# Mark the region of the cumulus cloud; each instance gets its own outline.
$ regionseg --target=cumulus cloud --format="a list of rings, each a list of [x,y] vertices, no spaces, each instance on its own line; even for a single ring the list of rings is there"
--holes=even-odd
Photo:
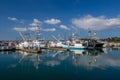
[[[39,23],[41,22],[37,19],[33,19],[33,22],[35,23]]]
[[[14,17],[8,17],[8,19],[13,21],[17,21],[18,19]]]
[[[69,30],[71,29],[69,28],[68,27],[64,25],[60,25],[61,30],[62,29]]]
[[[72,21],[72,23],[75,27],[80,28],[87,30],[88,28],[94,30],[102,30],[112,28],[119,27],[120,25],[120,18],[119,17],[113,18],[107,18],[104,16],[94,17],[90,15],[88,15],[82,18],[76,19],[74,19]]]
[[[52,18],[53,19],[47,20],[43,21],[48,24],[57,24],[61,22],[60,20]]]
[[[41,21],[40,21],[37,19],[33,19],[33,23],[30,24],[30,26],[35,26],[33,27],[40,26]]]
[[[27,29],[33,31],[40,30],[38,27],[31,27]]]
[[[47,29],[42,29],[42,31],[51,31],[52,32],[57,30],[54,28],[49,28]]]
[[[35,27],[40,25],[37,23],[31,23],[30,26],[34,26]]]
[[[15,28],[17,27],[13,28],[13,30],[20,31],[27,31],[27,28]]]

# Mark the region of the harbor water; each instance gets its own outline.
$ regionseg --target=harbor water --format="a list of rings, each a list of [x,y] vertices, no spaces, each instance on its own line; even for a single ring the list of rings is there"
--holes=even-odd
[[[45,50],[41,53],[39,54],[22,52],[14,51],[16,52],[9,51],[11,52],[0,52],[0,80],[120,80],[120,50],[114,49],[100,49],[96,50],[74,50],[69,52],[59,51],[49,50]]]

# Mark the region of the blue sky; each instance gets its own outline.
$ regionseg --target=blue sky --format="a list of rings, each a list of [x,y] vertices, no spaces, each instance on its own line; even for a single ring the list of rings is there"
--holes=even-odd
[[[97,34],[100,38],[113,37],[120,37],[120,0],[0,0],[0,40],[13,39],[15,39],[20,36],[19,35],[18,32],[20,28],[24,28],[26,27],[30,28],[31,32],[33,31],[31,27],[34,27],[34,25],[37,21],[39,23],[42,29],[41,32],[44,37],[45,35],[45,38],[52,39],[51,35],[55,35],[56,36],[59,34],[64,37],[65,33],[68,36],[74,32],[78,33],[82,38],[87,37],[87,29],[89,28],[97,32]]]

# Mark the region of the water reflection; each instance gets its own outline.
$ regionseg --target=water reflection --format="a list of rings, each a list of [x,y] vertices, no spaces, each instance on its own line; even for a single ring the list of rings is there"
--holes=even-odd
[[[8,60],[8,61],[5,61],[5,60],[1,63],[5,62],[8,63],[4,67],[7,65],[7,68],[14,68],[20,66],[25,66],[23,67],[27,66],[30,67],[28,66],[32,66],[36,69],[39,69],[39,67],[44,66],[53,67],[61,65],[65,65],[64,62],[71,63],[71,65],[75,66],[76,67],[83,67],[87,69],[99,68],[104,69],[108,67],[120,67],[120,55],[119,53],[120,51],[110,51],[107,49],[96,49],[92,50],[74,50],[69,52],[59,51],[45,50],[43,53],[39,54],[32,53],[20,52],[1,52],[0,56],[1,55],[7,55],[8,57],[4,59]],[[10,59],[13,59],[14,62],[9,62],[9,58]],[[70,65],[69,63],[68,65]]]
[[[51,61],[47,61],[46,60],[45,65],[53,67],[59,65],[60,65],[60,61],[54,60],[49,60]]]
[[[46,59],[44,60],[44,64],[47,66],[51,66],[52,67],[60,65],[62,61],[67,60],[68,57],[70,57],[69,54],[69,52],[59,51],[54,51],[48,50],[46,55]]]
[[[78,52],[79,51],[74,51],[73,64],[76,66],[80,66],[84,67],[88,69],[97,68],[106,69],[104,68],[115,67],[120,67],[120,56],[119,51],[111,51],[111,52],[107,49],[99,49],[97,50],[92,50],[84,51],[80,51],[79,55]]]
[[[97,60],[100,56],[104,55],[104,51],[100,49],[98,50],[95,49],[95,50],[79,51],[76,51],[76,50],[72,52],[74,53],[73,58],[73,64],[76,66],[80,66],[88,68],[88,67],[91,68],[89,67],[94,67],[96,65],[97,61]]]
[[[29,64],[32,64],[37,70],[41,61],[40,60],[40,55],[39,54],[35,54],[24,52],[19,51],[21,52],[16,52],[12,54],[12,58],[13,58],[15,62],[10,64],[9,66],[8,64],[8,68],[13,68],[17,67],[21,65],[22,66],[26,66],[27,64],[29,68]],[[9,54],[8,53],[8,55],[9,55]]]

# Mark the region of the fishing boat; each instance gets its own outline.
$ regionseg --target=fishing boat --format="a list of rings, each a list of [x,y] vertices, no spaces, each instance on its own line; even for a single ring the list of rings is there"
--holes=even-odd
[[[103,48],[104,43],[101,41],[100,42],[99,36],[98,38],[95,31],[88,30],[88,37],[89,37],[87,45],[88,45],[88,48]]]
[[[88,41],[88,48],[103,48],[104,43],[101,42],[97,40],[93,39],[93,40]]]
[[[62,48],[66,48],[72,50],[83,50],[87,49],[87,45],[80,41],[67,41],[66,44],[62,45]]]
[[[71,40],[66,40],[68,41],[63,40],[59,40],[59,38],[56,38],[54,35],[53,38],[57,41],[54,43],[56,47],[59,47],[71,50],[74,49],[82,50],[87,49],[87,45],[83,42],[80,40],[76,39],[76,37],[74,33],[73,32]]]
[[[18,43],[18,45],[16,45],[17,49],[28,52],[40,52],[41,48],[44,48],[45,47],[45,43],[44,40],[41,40],[40,35],[40,29],[39,25],[36,25],[35,28],[35,37],[34,35],[35,39],[33,39],[30,37],[30,33],[26,32],[19,32],[20,36],[22,37],[23,41]],[[25,33],[25,34],[24,35],[24,33]]]

